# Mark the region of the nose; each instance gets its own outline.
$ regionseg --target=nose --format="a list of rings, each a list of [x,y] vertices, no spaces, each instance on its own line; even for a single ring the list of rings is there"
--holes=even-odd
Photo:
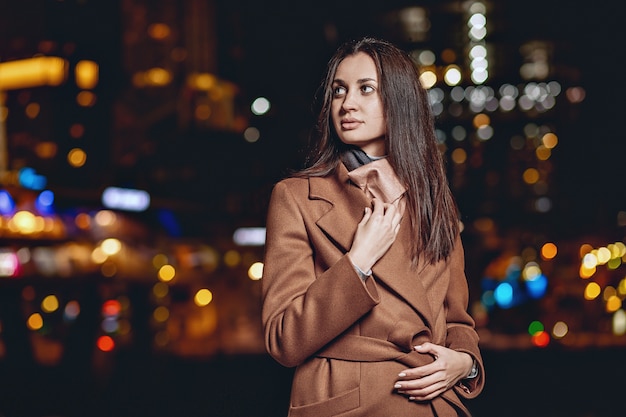
[[[344,99],[342,103],[342,109],[347,112],[348,111],[354,110],[358,107],[357,106],[358,101],[357,100],[356,93],[349,91],[345,94],[345,95]]]

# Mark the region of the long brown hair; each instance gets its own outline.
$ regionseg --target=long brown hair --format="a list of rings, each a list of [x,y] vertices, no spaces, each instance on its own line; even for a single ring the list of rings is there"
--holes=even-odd
[[[369,37],[347,42],[338,48],[327,64],[326,74],[318,90],[318,98],[321,102],[316,125],[311,137],[311,147],[304,169],[298,172],[297,176],[326,176],[339,165],[341,154],[346,147],[341,141],[332,127],[331,118],[332,84],[338,66],[344,58],[362,52],[370,56],[376,65],[386,125],[385,144],[389,162],[407,189],[407,211],[415,238],[411,243],[412,257],[415,265],[421,257],[430,264],[449,257],[459,231],[458,210],[448,183],[443,159],[436,140],[433,117],[427,93],[419,81],[420,70],[407,53],[387,41]]]

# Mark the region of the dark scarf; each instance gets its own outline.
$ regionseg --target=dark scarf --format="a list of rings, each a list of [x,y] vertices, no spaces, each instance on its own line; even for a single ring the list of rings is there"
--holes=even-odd
[[[357,147],[350,147],[343,152],[341,156],[342,161],[348,170],[351,171],[359,167],[374,161],[374,159],[372,159],[361,149]]]

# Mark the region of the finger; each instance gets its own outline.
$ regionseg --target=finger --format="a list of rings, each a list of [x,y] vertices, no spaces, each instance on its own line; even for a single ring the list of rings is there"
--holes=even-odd
[[[364,212],[364,214],[362,220],[361,219],[360,224],[365,224],[371,216],[372,212],[372,211],[369,207],[365,207]]]
[[[384,203],[384,207],[385,215],[388,215],[393,218],[393,217],[397,210],[397,208],[394,204],[388,203]]]
[[[426,342],[422,344],[414,347],[415,350],[420,353],[432,355],[435,359],[436,360],[440,355],[443,351],[443,347],[433,343],[427,342]]]
[[[375,198],[372,200],[373,206],[373,212],[372,214],[384,215],[385,211],[385,204],[381,201]]]

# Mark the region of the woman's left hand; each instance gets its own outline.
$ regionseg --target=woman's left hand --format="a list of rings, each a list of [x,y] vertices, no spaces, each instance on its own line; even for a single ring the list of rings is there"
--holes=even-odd
[[[394,387],[399,394],[407,395],[410,400],[420,401],[431,400],[451,388],[459,381],[468,375],[471,369],[473,362],[472,358],[468,353],[456,351],[439,345],[427,342],[414,347],[415,351],[424,354],[429,354],[436,358],[434,362],[415,368],[407,369],[401,372],[397,381]]]

